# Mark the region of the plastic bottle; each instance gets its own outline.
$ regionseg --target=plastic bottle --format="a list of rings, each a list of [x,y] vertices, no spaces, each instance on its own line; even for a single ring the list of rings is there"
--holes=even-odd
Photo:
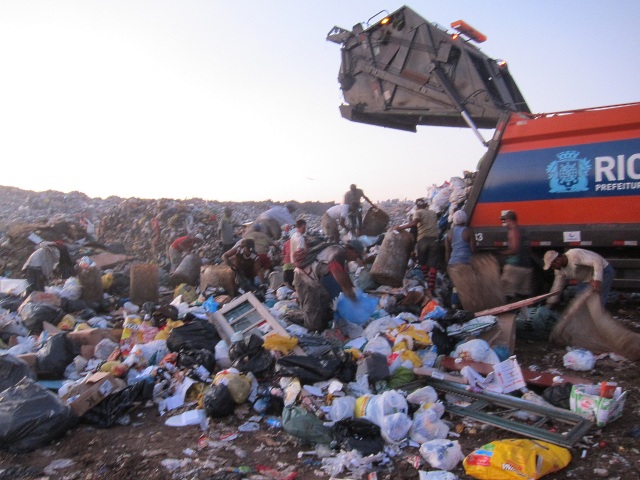
[[[268,425],[272,428],[282,428],[282,423],[281,419],[274,417],[270,417],[266,419],[267,426]]]

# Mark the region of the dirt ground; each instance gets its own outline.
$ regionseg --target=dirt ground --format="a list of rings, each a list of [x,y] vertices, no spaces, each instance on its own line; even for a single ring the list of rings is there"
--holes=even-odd
[[[345,478],[367,478],[343,472],[332,477],[321,469],[321,459],[311,453],[313,446],[299,444],[296,439],[282,430],[271,428],[263,421],[258,431],[247,433],[239,432],[237,428],[255,414],[247,404],[236,407],[235,415],[211,422],[204,432],[200,426],[173,427],[165,426],[166,416],[160,416],[155,406],[141,405],[130,412],[130,424],[101,430],[81,423],[59,440],[31,453],[21,454],[0,453],[0,480],[17,479],[166,479],[217,479],[264,478],[276,479]],[[615,381],[628,392],[622,417],[601,429],[594,429],[571,450],[572,461],[565,469],[545,477],[551,479],[582,478],[637,479],[640,469],[640,385],[637,364],[625,361],[615,361],[610,358],[598,360],[593,371],[573,372],[564,368],[562,358],[567,351],[544,342],[518,340],[516,350],[518,361],[524,367],[535,366],[541,370],[559,374],[578,374],[597,383],[601,381]],[[463,422],[461,418],[445,415],[445,420],[460,430],[459,441],[465,456],[489,441],[516,437],[514,434],[478,423]],[[419,453],[416,447],[403,447],[387,465],[373,465],[378,479],[418,479],[418,470],[432,470],[423,459],[417,464]],[[640,299],[631,295],[608,307],[609,312],[633,331],[640,332]],[[461,464],[452,472],[462,479],[468,479]]]

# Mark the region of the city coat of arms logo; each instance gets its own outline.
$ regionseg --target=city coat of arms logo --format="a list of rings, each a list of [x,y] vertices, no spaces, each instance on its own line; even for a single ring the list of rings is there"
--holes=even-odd
[[[590,161],[586,158],[579,158],[580,152],[570,150],[561,152],[556,155],[557,159],[548,164],[546,170],[549,180],[550,193],[568,193],[588,191],[588,179],[587,175],[591,167]]]

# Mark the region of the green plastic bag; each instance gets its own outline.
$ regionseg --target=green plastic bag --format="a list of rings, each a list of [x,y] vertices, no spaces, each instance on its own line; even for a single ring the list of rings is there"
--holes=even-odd
[[[322,421],[301,407],[297,406],[292,406],[283,408],[282,419],[283,429],[288,433],[298,438],[307,442],[314,443],[328,444],[332,442],[331,430],[323,425]]]

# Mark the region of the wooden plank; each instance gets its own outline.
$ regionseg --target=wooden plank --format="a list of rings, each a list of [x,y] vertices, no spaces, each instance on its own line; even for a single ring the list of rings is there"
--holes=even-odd
[[[562,291],[559,290],[527,299],[522,300],[501,306],[474,313],[476,317],[480,316],[489,315],[496,315],[514,310],[534,304],[553,296],[558,294]]]
[[[90,259],[97,265],[99,269],[111,268],[121,263],[134,260],[137,257],[123,254],[116,254],[108,252],[103,252],[98,254],[90,256]]]

